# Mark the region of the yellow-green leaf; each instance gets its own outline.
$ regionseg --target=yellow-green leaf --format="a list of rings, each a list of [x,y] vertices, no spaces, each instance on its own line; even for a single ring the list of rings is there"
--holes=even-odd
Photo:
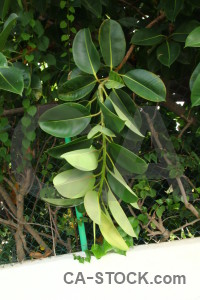
[[[109,188],[108,195],[108,205],[113,217],[121,228],[129,235],[133,237],[137,237],[136,236],[132,227],[126,215],[121,207],[119,203]]]
[[[84,198],[84,204],[86,211],[88,215],[92,221],[99,225],[101,224],[101,210],[100,206],[98,193],[95,191],[90,191],[88,192],[87,192]]]

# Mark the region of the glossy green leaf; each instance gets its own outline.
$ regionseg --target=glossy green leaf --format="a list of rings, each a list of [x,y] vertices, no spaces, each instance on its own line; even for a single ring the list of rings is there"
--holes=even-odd
[[[115,134],[109,129],[105,127],[102,127],[101,125],[97,125],[93,127],[88,134],[87,138],[88,136],[88,140],[89,139],[93,138],[96,134],[100,132],[101,133],[102,133],[107,136],[111,137],[115,137]]]
[[[172,35],[172,39],[175,41],[180,42],[185,42],[186,39],[189,33],[196,28],[200,24],[199,22],[195,20],[190,20],[192,21],[186,22],[184,20],[183,24],[182,24],[176,29]]]
[[[194,70],[191,76],[189,84],[190,86],[190,90],[192,90],[194,83],[195,82],[197,78],[200,73],[200,63],[198,63],[198,64]]]
[[[58,95],[59,99],[66,101],[75,101],[81,99],[87,95],[92,91],[95,86],[96,82],[95,78],[91,76],[79,76],[72,79],[71,79],[66,82],[61,86],[59,87],[58,91]]]
[[[109,99],[112,103],[117,114],[120,118],[121,120],[125,121],[125,125],[132,131],[140,136],[143,136],[139,130],[139,129],[135,121],[131,115],[130,114],[126,107],[123,103],[121,99],[122,91],[119,91],[113,90],[109,96]],[[134,107],[134,104],[133,105]]]
[[[125,181],[119,173],[117,174],[114,173],[110,171],[107,175],[109,185],[113,192],[121,199],[125,202],[129,203],[136,202],[138,199],[137,195],[136,195],[126,183]]]
[[[9,35],[10,35],[10,33],[16,23],[16,19],[19,17],[15,14],[13,12],[8,18],[4,24],[4,26],[2,32],[0,34],[0,50],[1,52],[4,48]]]
[[[91,37],[90,31],[87,27],[86,29],[82,29],[77,33],[73,42],[73,48],[72,46],[73,56],[75,63],[79,69],[86,73],[92,74],[96,76],[96,72],[99,70],[100,66],[100,58],[98,52],[93,43]]]
[[[104,116],[106,126],[110,129],[111,129],[115,132],[118,133],[123,129],[125,125],[125,121],[122,120],[116,115],[105,106],[105,104],[101,103],[99,103],[101,110]]]
[[[71,169],[73,170],[68,170],[61,173],[54,177],[53,182],[54,186],[56,189],[63,197],[75,199],[83,197],[89,191],[93,188],[95,181],[94,175],[90,172],[85,172],[75,169]]]
[[[172,22],[174,22],[176,18],[183,6],[184,0],[171,0],[167,1],[165,0],[163,1],[164,5],[164,11],[168,19]]]
[[[108,192],[108,205],[113,217],[120,227],[129,235],[133,237],[137,237],[136,236],[130,223],[126,215],[121,207],[119,203],[111,191],[110,189]]]
[[[128,87],[130,89],[136,94],[145,99],[155,102],[160,102],[165,101],[166,95],[166,89],[164,84],[160,78],[154,74],[148,71],[141,69],[137,69],[130,71],[124,75],[123,76],[124,81],[125,83]]]
[[[96,169],[98,165],[98,158],[99,154],[98,150],[93,147],[91,147],[89,148],[76,150],[68,152],[62,155],[61,154],[61,158],[64,158],[69,164],[78,169],[84,171],[91,171]]]
[[[92,221],[99,225],[101,224],[101,210],[100,206],[98,193],[95,191],[88,191],[85,196],[84,199],[84,206],[86,211],[88,215]]]
[[[18,69],[14,67],[6,67],[0,66],[0,89],[4,90],[17,94],[22,95],[22,94],[24,87],[24,82],[22,72]]]
[[[92,142],[93,141],[89,139],[85,136],[78,138],[66,144],[65,144],[51,148],[47,150],[48,155],[49,155],[55,158],[61,158],[61,156],[67,152],[76,150],[81,149],[83,149],[91,146]]]
[[[175,62],[178,57],[180,53],[180,45],[177,43],[172,41],[168,42],[167,39],[164,43],[157,48],[157,59],[164,65],[168,67],[169,67]]]
[[[196,79],[192,87],[191,93],[191,97],[192,107],[197,106],[199,106],[200,104],[200,74],[199,74]]]
[[[116,228],[111,220],[102,212],[101,217],[101,224],[99,227],[102,234],[106,241],[111,245],[121,250],[126,251],[129,249],[127,245]]]
[[[74,207],[79,205],[84,202],[83,198],[78,199],[56,198],[42,198],[42,200],[43,200],[49,204],[54,206],[61,207]]]
[[[81,0],[81,4],[87,9],[85,10],[89,10],[92,13],[98,18],[100,18],[102,14],[102,4],[100,0],[94,0],[96,1],[90,0]]]
[[[125,92],[121,89],[118,90],[114,92],[118,95],[118,96],[123,104],[123,108],[124,108],[125,105],[126,111],[128,111],[129,115],[134,118],[134,122],[136,123],[138,128],[140,128],[142,123],[141,115],[139,110],[137,106],[135,104],[132,98]],[[124,109],[122,109],[123,112]]]
[[[119,64],[122,60],[125,54],[126,48],[126,43],[123,31],[120,24],[114,20],[108,19],[103,22],[100,28],[99,35],[99,41],[102,55],[106,65],[110,66],[111,69]]]
[[[136,31],[131,40],[132,44],[138,45],[147,46],[155,45],[161,43],[164,37],[163,35],[159,33],[160,32],[154,29],[148,28],[144,28],[137,31]]]
[[[83,106],[79,104],[73,103],[66,103],[57,106],[48,110],[40,117],[39,122],[41,129],[50,134],[54,136],[63,138],[76,136],[82,132],[86,128],[90,121],[90,115],[88,110]]]
[[[106,88],[111,89],[113,88],[118,89],[123,87],[124,85],[124,83],[120,75],[117,73],[113,71],[110,71],[108,80],[105,84]]]
[[[132,173],[138,174],[142,174],[145,173],[148,167],[148,166],[144,160],[139,157],[129,150],[125,148],[120,145],[114,143],[110,143],[108,147],[108,149],[111,155],[114,159],[116,163],[126,170]]]
[[[188,36],[185,43],[185,47],[200,47],[200,26],[196,28],[188,35]]]

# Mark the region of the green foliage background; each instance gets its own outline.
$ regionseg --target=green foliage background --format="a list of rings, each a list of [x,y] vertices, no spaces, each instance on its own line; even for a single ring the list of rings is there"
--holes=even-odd
[[[168,133],[160,131],[160,121],[155,118],[153,125],[163,145],[171,141],[177,155],[167,154],[173,164],[164,167],[162,178],[148,180],[148,177],[136,178],[133,185],[133,191],[139,198],[141,209],[130,208],[121,204],[138,236],[133,239],[128,236],[123,236],[129,245],[199,236],[199,218],[185,205],[178,186],[173,180],[180,177],[184,185],[188,201],[199,214],[200,172],[199,145],[200,141],[199,132],[200,77],[199,73],[200,7],[198,1],[180,0],[176,2],[172,0],[150,1],[111,1],[103,0],[99,1],[81,0],[68,1],[38,0],[13,1],[3,0],[0,5],[0,115],[0,160],[2,168],[0,174],[1,185],[0,194],[1,207],[0,216],[0,263],[20,260],[16,250],[16,229],[11,222],[18,223],[5,199],[5,190],[17,208],[16,195],[22,187],[27,168],[31,165],[41,182],[51,185],[54,177],[65,164],[65,160],[57,160],[51,152],[45,152],[49,148],[64,144],[64,140],[51,137],[36,126],[38,117],[49,107],[65,100],[67,90],[57,89],[80,74],[75,65],[72,53],[72,45],[77,32],[89,27],[94,45],[99,52],[101,50],[98,41],[98,30],[104,20],[111,19],[117,21],[122,26],[126,41],[126,53],[132,44],[133,51],[119,73],[124,74],[134,69],[143,69],[154,73],[160,77],[166,86],[167,92],[166,102],[159,103],[159,111]],[[49,249],[42,247],[27,230],[23,229],[26,242],[25,253],[26,258],[49,255],[47,250],[63,253],[80,249],[76,218],[73,209],[50,207],[39,198],[40,185],[35,178],[24,193],[24,218],[40,235]],[[161,161],[165,153],[156,150],[152,143],[152,132],[145,135],[141,148],[137,148],[139,141],[134,137],[134,143],[122,136],[117,142],[139,155],[146,163],[157,163]],[[94,254],[99,257],[112,250],[119,252],[108,244],[97,231],[97,247],[92,249]],[[92,224],[82,205],[80,209],[84,215],[89,246],[93,244]],[[136,107],[156,106],[137,92],[134,100]],[[88,93],[81,102],[85,107],[92,99],[93,94]],[[101,76],[105,76],[108,70],[101,60]],[[93,115],[98,112],[97,108],[92,101],[89,107]],[[18,124],[22,124],[19,141],[15,129]],[[110,74],[111,80],[123,84],[115,74]],[[103,57],[107,66],[110,62],[105,49]],[[123,60],[124,53],[121,53],[115,67]],[[132,177],[130,173],[125,179],[130,185]],[[96,125],[98,118],[93,118],[92,124]],[[78,56],[80,55],[79,48],[74,46]],[[166,240],[165,231],[171,232]],[[90,77],[84,79],[92,85]],[[116,120],[116,126],[120,126],[120,120]],[[17,191],[13,192],[13,187],[8,183],[12,183]],[[165,179],[170,177],[172,185]],[[131,98],[133,93],[126,90]],[[127,129],[123,134],[127,137]],[[12,160],[14,152],[16,160]],[[74,89],[73,84],[70,89]]]

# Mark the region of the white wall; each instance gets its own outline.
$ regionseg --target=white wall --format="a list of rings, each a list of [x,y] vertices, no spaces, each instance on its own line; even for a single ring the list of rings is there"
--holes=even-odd
[[[132,249],[128,252],[126,257],[115,254],[109,254],[100,260],[92,259],[91,263],[80,264],[78,261],[74,261],[71,254],[40,260],[31,261],[11,266],[0,267],[0,298],[3,300],[44,300],[79,300],[118,299],[123,300],[128,299],[147,300],[195,300],[200,299],[200,238],[185,240],[159,244],[139,246]],[[97,272],[121,272],[125,273],[134,272],[149,272],[149,278],[153,278],[156,275],[186,275],[186,285],[168,285],[162,284],[158,285],[152,284],[128,284],[130,283],[119,284],[113,283],[109,285],[107,281],[108,275],[105,275],[103,284],[97,284],[91,280],[87,280],[87,276],[92,276]],[[65,272],[72,272],[75,274],[82,271],[86,281],[86,285],[81,282],[77,284],[66,284],[63,279]],[[118,274],[118,281],[121,277]],[[130,280],[134,280],[132,276]]]

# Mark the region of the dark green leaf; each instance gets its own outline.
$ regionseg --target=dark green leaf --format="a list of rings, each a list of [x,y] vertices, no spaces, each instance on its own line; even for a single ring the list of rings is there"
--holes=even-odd
[[[134,17],[125,17],[118,20],[118,22],[123,26],[128,28],[133,27],[137,25],[137,19]]]
[[[99,41],[102,55],[106,65],[110,66],[111,69],[119,64],[122,60],[125,54],[126,48],[126,43],[123,31],[119,23],[113,20],[108,19],[110,20],[105,20],[102,24],[100,28],[99,37]]]
[[[106,126],[110,129],[117,133],[118,133],[124,128],[125,122],[126,121],[123,121],[116,115],[105,106],[105,104],[101,103],[99,103],[101,110],[104,116]]]
[[[161,43],[164,37],[164,36],[157,31],[158,30],[148,28],[144,28],[137,31],[136,32],[133,36],[131,40],[132,44],[139,45],[148,46],[155,45]]]
[[[80,70],[87,73],[92,74],[95,76],[100,67],[100,60],[98,52],[93,43],[91,37],[90,31],[87,27],[86,29],[81,29],[76,35],[74,40],[72,49],[73,51],[73,56],[75,63]]]
[[[59,87],[58,91],[59,97],[61,100],[68,101],[75,101],[80,99],[84,97],[90,93],[93,89],[96,83],[96,81],[94,77],[90,76],[79,76],[72,79],[71,79],[63,84],[63,85]]]
[[[81,0],[81,4],[87,9],[85,10],[88,10],[94,14],[97,18],[100,18],[102,14],[102,5],[100,0]]]
[[[63,138],[76,136],[82,132],[86,128],[90,121],[90,115],[88,110],[83,106],[79,104],[71,103],[66,103],[52,108],[47,111],[40,117],[39,122],[40,127],[46,132],[54,136]]]
[[[170,0],[168,1],[164,0],[163,2],[164,4],[164,8],[163,6],[166,15],[169,20],[173,22],[174,22],[177,16],[182,8],[184,1],[182,0]]]
[[[8,11],[10,6],[10,2],[12,1],[8,0],[1,0],[0,5],[0,18],[3,20],[5,17]]]
[[[9,35],[10,35],[10,33],[16,23],[16,20],[18,16],[14,13],[12,13],[9,17],[4,24],[3,30],[0,34],[0,50],[1,52],[4,48]]]
[[[114,159],[116,163],[126,170],[132,173],[138,174],[142,174],[146,172],[148,166],[145,161],[136,155],[132,152],[125,148],[119,145],[114,143],[110,143],[108,147],[108,149],[111,155]]]
[[[160,78],[154,74],[148,71],[141,69],[137,69],[130,71],[124,75],[123,76],[124,81],[127,86],[136,94],[145,99],[155,102],[160,102],[165,101],[166,95],[166,89],[164,84]]]
[[[129,97],[126,93],[120,90],[116,91],[117,90],[113,90],[109,96],[109,98],[113,105],[116,112],[120,118],[121,119],[124,121],[125,121],[125,125],[132,131],[140,136],[143,136],[140,132],[138,127],[135,121],[127,109],[127,108],[122,101],[123,98],[126,98],[126,102],[127,100],[126,94]],[[133,106],[134,109],[134,104],[132,104]]]
[[[157,48],[157,59],[164,65],[168,67],[170,67],[175,61],[178,57],[180,53],[180,45],[177,43],[172,41],[168,42],[167,39],[164,43]]]

